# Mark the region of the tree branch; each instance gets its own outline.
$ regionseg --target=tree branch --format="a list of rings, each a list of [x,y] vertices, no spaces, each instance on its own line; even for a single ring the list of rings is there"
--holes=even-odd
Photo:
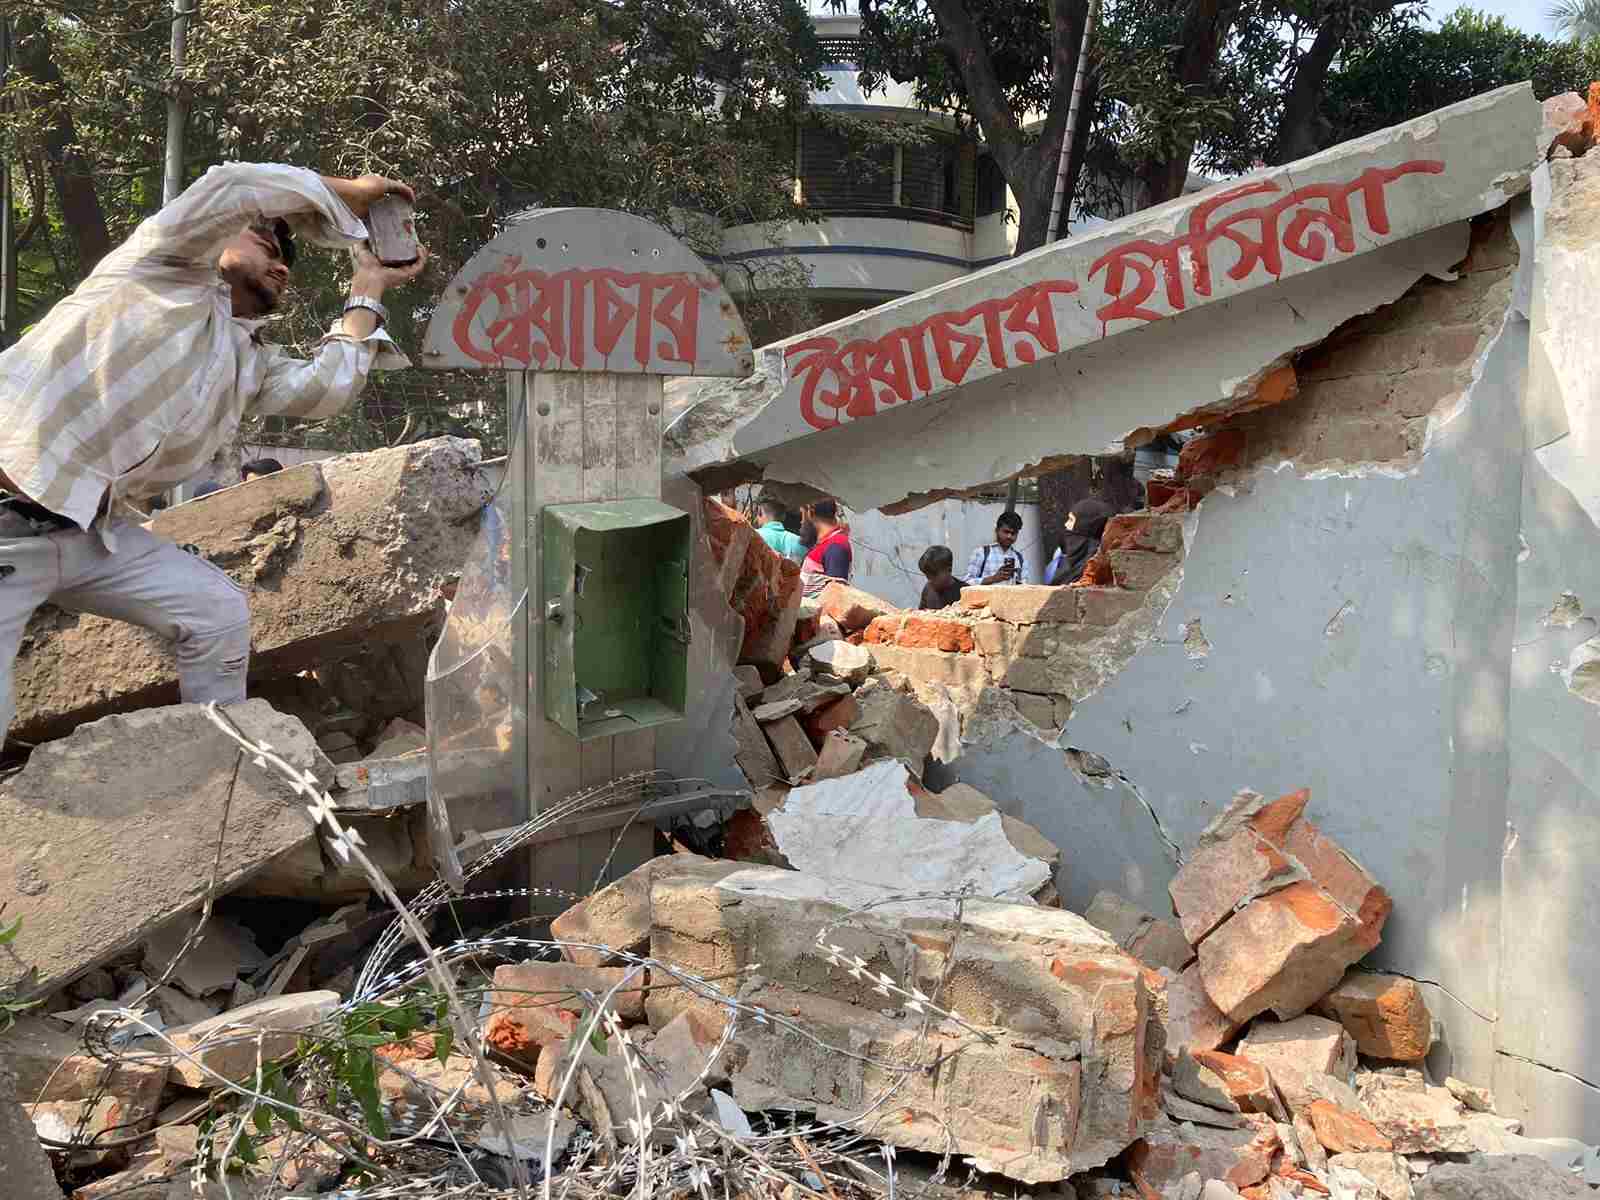
[[[1008,102],[981,32],[963,0],[928,0],[938,22],[944,47],[950,54],[962,78],[973,112],[996,159],[1009,177],[1022,147],[1022,132]]]

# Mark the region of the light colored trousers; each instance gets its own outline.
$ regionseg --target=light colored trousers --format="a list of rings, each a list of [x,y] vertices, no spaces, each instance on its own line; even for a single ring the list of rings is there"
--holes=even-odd
[[[97,534],[73,530],[23,537],[7,536],[17,527],[0,508],[0,735],[7,731],[15,714],[13,666],[28,619],[42,603],[137,624],[174,643],[182,701],[231,703],[244,699],[250,647],[248,603],[244,592],[223,570],[134,524],[116,528],[117,551],[107,551]]]

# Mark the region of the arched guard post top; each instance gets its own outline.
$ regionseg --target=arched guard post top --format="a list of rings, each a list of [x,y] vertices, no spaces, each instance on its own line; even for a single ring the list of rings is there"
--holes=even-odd
[[[451,282],[431,317],[423,342],[420,364],[428,368],[521,371],[598,371],[627,374],[745,377],[753,373],[753,349],[738,310],[720,281],[697,255],[656,224],[624,212],[587,207],[538,210],[515,220],[477,252]]]

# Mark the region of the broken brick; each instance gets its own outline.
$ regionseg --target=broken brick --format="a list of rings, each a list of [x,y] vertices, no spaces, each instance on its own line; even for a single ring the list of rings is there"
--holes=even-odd
[[[1264,1018],[1256,1021],[1237,1047],[1237,1054],[1265,1067],[1291,1108],[1298,1110],[1316,1099],[1335,1099],[1323,1094],[1322,1079],[1344,1080],[1355,1065],[1354,1046],[1345,1030],[1335,1022],[1319,1016],[1305,1015],[1283,1023]],[[1341,1083],[1340,1092],[1349,1091]]]
[[[917,616],[911,616],[906,618],[895,640],[898,645],[908,648],[924,648],[956,653],[971,653],[974,647],[971,625],[959,621]],[[1011,591],[1022,590],[1014,587]]]
[[[1208,994],[1222,1012],[1241,1022],[1270,1009],[1283,1019],[1299,1015],[1326,992],[1365,951],[1359,948],[1360,927],[1316,884],[1300,882],[1254,900],[1198,945],[1198,965]]]
[[[1215,1049],[1227,1042],[1240,1029],[1240,1023],[1231,1020],[1216,1008],[1208,995],[1200,978],[1198,964],[1191,964],[1168,983],[1167,990],[1166,1042],[1168,1063],[1173,1063],[1180,1052]]]
[[[1204,476],[1212,476],[1239,465],[1244,457],[1247,439],[1243,430],[1225,429],[1195,437],[1185,444],[1180,452],[1177,476],[1183,480]]]
[[[1172,1190],[1187,1174],[1198,1173],[1202,1179],[1222,1180],[1240,1191],[1267,1179],[1280,1144],[1276,1136],[1248,1129],[1234,1130],[1209,1129],[1195,1125],[1166,1123],[1146,1132],[1127,1152],[1125,1162],[1140,1196],[1154,1198],[1175,1194]]]
[[[868,746],[866,741],[844,730],[833,730],[824,738],[820,747],[817,766],[812,775],[813,783],[835,778],[852,773],[860,767]]]
[[[1113,516],[1107,523],[1102,534],[1102,546],[1108,550],[1134,549],[1168,553],[1173,553],[1183,548],[1181,519],[1173,516],[1145,512]]]
[[[877,617],[900,612],[897,606],[868,592],[837,581],[826,584],[818,596],[823,614],[833,619],[845,633],[863,630]]]
[[[1432,1045],[1432,1019],[1420,986],[1415,981],[1400,976],[1352,972],[1318,1004],[1316,1010],[1339,1022],[1354,1039],[1360,1053],[1375,1058],[1402,1061],[1417,1061],[1426,1057]]]
[[[1108,626],[1116,624],[1121,618],[1141,608],[1144,598],[1142,594],[1111,586],[1090,586],[1078,587],[1074,585],[1069,592],[1077,596],[1082,621],[1087,625]]]
[[[1177,559],[1172,555],[1150,551],[1118,549],[1109,551],[1113,577],[1120,588],[1138,591],[1147,591],[1158,583],[1176,565]]]
[[[1323,1100],[1317,1100],[1304,1110],[1319,1143],[1331,1154],[1377,1151],[1391,1152],[1395,1149],[1392,1141],[1383,1135],[1373,1123],[1360,1115]]]
[[[780,764],[785,778],[792,783],[798,783],[809,778],[817,763],[817,753],[797,717],[790,715],[763,727],[763,731]]]
[[[1202,1050],[1179,1055],[1173,1073],[1173,1089],[1182,1097],[1224,1111],[1264,1114],[1279,1120],[1287,1119],[1287,1114],[1265,1067],[1244,1058],[1217,1050]]]
[[[846,695],[806,716],[802,722],[809,735],[818,743],[834,730],[846,730],[860,717],[860,707],[853,695]]]

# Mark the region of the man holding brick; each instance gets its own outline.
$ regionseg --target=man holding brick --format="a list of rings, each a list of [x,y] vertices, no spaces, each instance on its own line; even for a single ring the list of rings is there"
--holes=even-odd
[[[364,246],[367,207],[390,192],[414,198],[408,186],[375,175],[332,179],[293,166],[236,163],[215,167],[147,221],[0,359],[0,735],[13,718],[12,667],[28,619],[43,602],[138,624],[174,642],[182,699],[193,702],[243,700],[250,648],[248,608],[243,591],[223,571],[147,531],[136,505],[196,475],[233,436],[245,414],[321,418],[340,412],[361,392],[369,371],[410,365],[384,332],[383,292],[417,277],[427,262],[426,250],[407,267],[384,267]],[[344,312],[307,361],[260,340],[260,327],[287,285],[295,256],[294,233],[325,246],[353,248],[354,272]]]

